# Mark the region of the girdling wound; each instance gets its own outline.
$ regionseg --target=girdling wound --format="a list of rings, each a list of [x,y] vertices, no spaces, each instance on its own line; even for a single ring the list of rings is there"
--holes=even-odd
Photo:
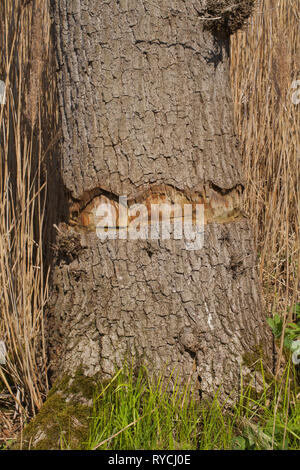
[[[80,198],[70,198],[68,225],[78,230],[95,232],[97,227],[106,228],[96,210],[103,204],[115,214],[116,230],[126,227],[138,217],[140,223],[146,225],[151,223],[151,214],[154,206],[166,204],[171,206],[170,218],[174,220],[180,218],[184,219],[184,205],[192,205],[193,222],[195,219],[196,205],[204,205],[204,224],[219,223],[227,223],[240,220],[246,216],[241,208],[241,195],[243,191],[242,184],[230,189],[222,189],[211,183],[207,183],[199,190],[182,190],[169,185],[151,185],[138,190],[134,193],[120,199],[118,195],[97,187],[84,193]],[[124,206],[126,210],[124,219]]]

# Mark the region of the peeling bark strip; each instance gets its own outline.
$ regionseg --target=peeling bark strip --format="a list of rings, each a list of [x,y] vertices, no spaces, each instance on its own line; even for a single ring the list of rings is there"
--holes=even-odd
[[[222,384],[224,393],[229,394],[239,386],[241,366],[246,352],[255,352],[260,347],[268,350],[268,337],[260,302],[260,292],[256,269],[256,260],[249,223],[240,212],[240,193],[243,186],[240,155],[233,125],[233,111],[229,74],[229,31],[225,28],[218,32],[207,29],[197,10],[211,17],[212,2],[175,0],[128,0],[58,0],[52,1],[59,77],[59,91],[62,122],[62,178],[67,192],[72,195],[69,223],[58,227],[57,246],[52,275],[52,290],[48,314],[49,350],[53,375],[73,372],[81,364],[86,375],[99,373],[102,378],[109,378],[125,359],[145,362],[154,374],[163,373],[167,378],[173,369],[182,383],[190,377],[203,393],[210,395]],[[129,207],[139,202],[149,206],[153,201],[202,202],[206,209],[205,244],[199,252],[186,251],[183,240],[99,240],[92,229],[96,223],[92,212],[102,199],[118,208],[118,195],[128,195]],[[231,20],[242,11],[229,1]]]
[[[109,213],[109,207],[111,207],[112,218],[116,221],[114,226],[107,228],[122,229],[129,226],[134,220],[138,219],[141,224],[148,225],[156,218],[156,212],[153,216],[153,211],[157,212],[157,206],[163,209],[165,204],[170,210],[170,220],[185,219],[185,206],[192,205],[192,221],[196,224],[196,205],[204,205],[204,224],[215,223],[227,223],[240,220],[245,217],[244,213],[240,207],[241,205],[240,197],[242,192],[242,185],[225,191],[218,187],[207,184],[205,189],[199,192],[189,190],[181,191],[168,185],[152,186],[143,190],[139,190],[136,194],[126,197],[126,206],[122,207],[122,196],[111,194],[101,188],[97,188],[86,192],[70,206],[70,213],[69,224],[79,230],[83,230],[96,231],[97,226],[103,227],[99,214],[99,209],[102,205],[106,205]]]

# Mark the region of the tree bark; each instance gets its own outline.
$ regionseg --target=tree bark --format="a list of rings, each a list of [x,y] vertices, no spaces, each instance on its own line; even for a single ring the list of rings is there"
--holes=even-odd
[[[248,221],[241,209],[241,196],[243,189],[242,163],[233,124],[233,110],[229,73],[229,37],[232,30],[239,26],[250,12],[253,2],[219,1],[114,0],[100,1],[59,0],[52,3],[58,68],[60,105],[63,135],[62,142],[61,175],[67,196],[61,205],[69,207],[70,216],[58,226],[55,258],[52,273],[52,288],[48,315],[49,351],[53,378],[74,373],[80,365],[86,375],[108,379],[125,360],[145,363],[154,374],[163,373],[167,378],[174,368],[182,383],[190,377],[202,394],[212,396],[220,385],[226,396],[239,387],[241,369],[245,356],[269,347],[270,343],[261,306],[259,285],[256,269],[256,257]],[[98,239],[93,212],[103,200],[118,208],[118,196],[127,196],[130,204],[160,201],[199,202],[205,206],[205,241],[202,250],[187,250],[185,240],[160,240]]]

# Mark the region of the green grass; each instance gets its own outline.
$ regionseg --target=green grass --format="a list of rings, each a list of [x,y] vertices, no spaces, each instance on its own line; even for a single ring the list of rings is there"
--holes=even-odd
[[[189,386],[181,391],[175,379],[171,389],[164,385],[161,377],[154,382],[150,379],[145,368],[141,368],[137,376],[134,376],[132,369],[125,367],[118,372],[112,380],[95,396],[93,414],[91,418],[88,442],[84,444],[85,449],[136,450],[200,450],[223,449],[251,450],[300,449],[300,404],[297,398],[297,385],[292,378],[293,366],[289,365],[284,372],[280,381],[267,384],[263,377],[263,386],[260,395],[255,394],[251,385],[241,392],[239,401],[234,405],[221,404],[216,396],[210,404],[197,401],[195,396]]]

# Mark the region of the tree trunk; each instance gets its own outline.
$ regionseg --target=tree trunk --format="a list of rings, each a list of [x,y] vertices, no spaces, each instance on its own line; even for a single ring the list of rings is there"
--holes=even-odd
[[[269,346],[261,304],[255,253],[248,221],[240,208],[243,188],[242,166],[233,124],[233,111],[229,74],[229,35],[249,14],[253,2],[216,1],[118,0],[97,1],[59,0],[53,3],[55,43],[59,70],[59,93],[63,132],[61,174],[67,199],[60,204],[69,206],[70,214],[58,227],[48,322],[51,369],[54,378],[73,373],[80,367],[87,376],[97,375],[106,380],[126,360],[146,363],[153,373],[169,376],[174,368],[182,383],[191,377],[202,394],[213,395],[221,384],[224,395],[239,387],[241,367],[246,356]],[[127,196],[129,206],[161,202],[203,204],[205,224],[204,247],[192,250],[185,239],[137,239],[119,239],[120,227],[115,239],[100,240],[97,230],[97,209],[103,201],[118,211],[118,196]]]

